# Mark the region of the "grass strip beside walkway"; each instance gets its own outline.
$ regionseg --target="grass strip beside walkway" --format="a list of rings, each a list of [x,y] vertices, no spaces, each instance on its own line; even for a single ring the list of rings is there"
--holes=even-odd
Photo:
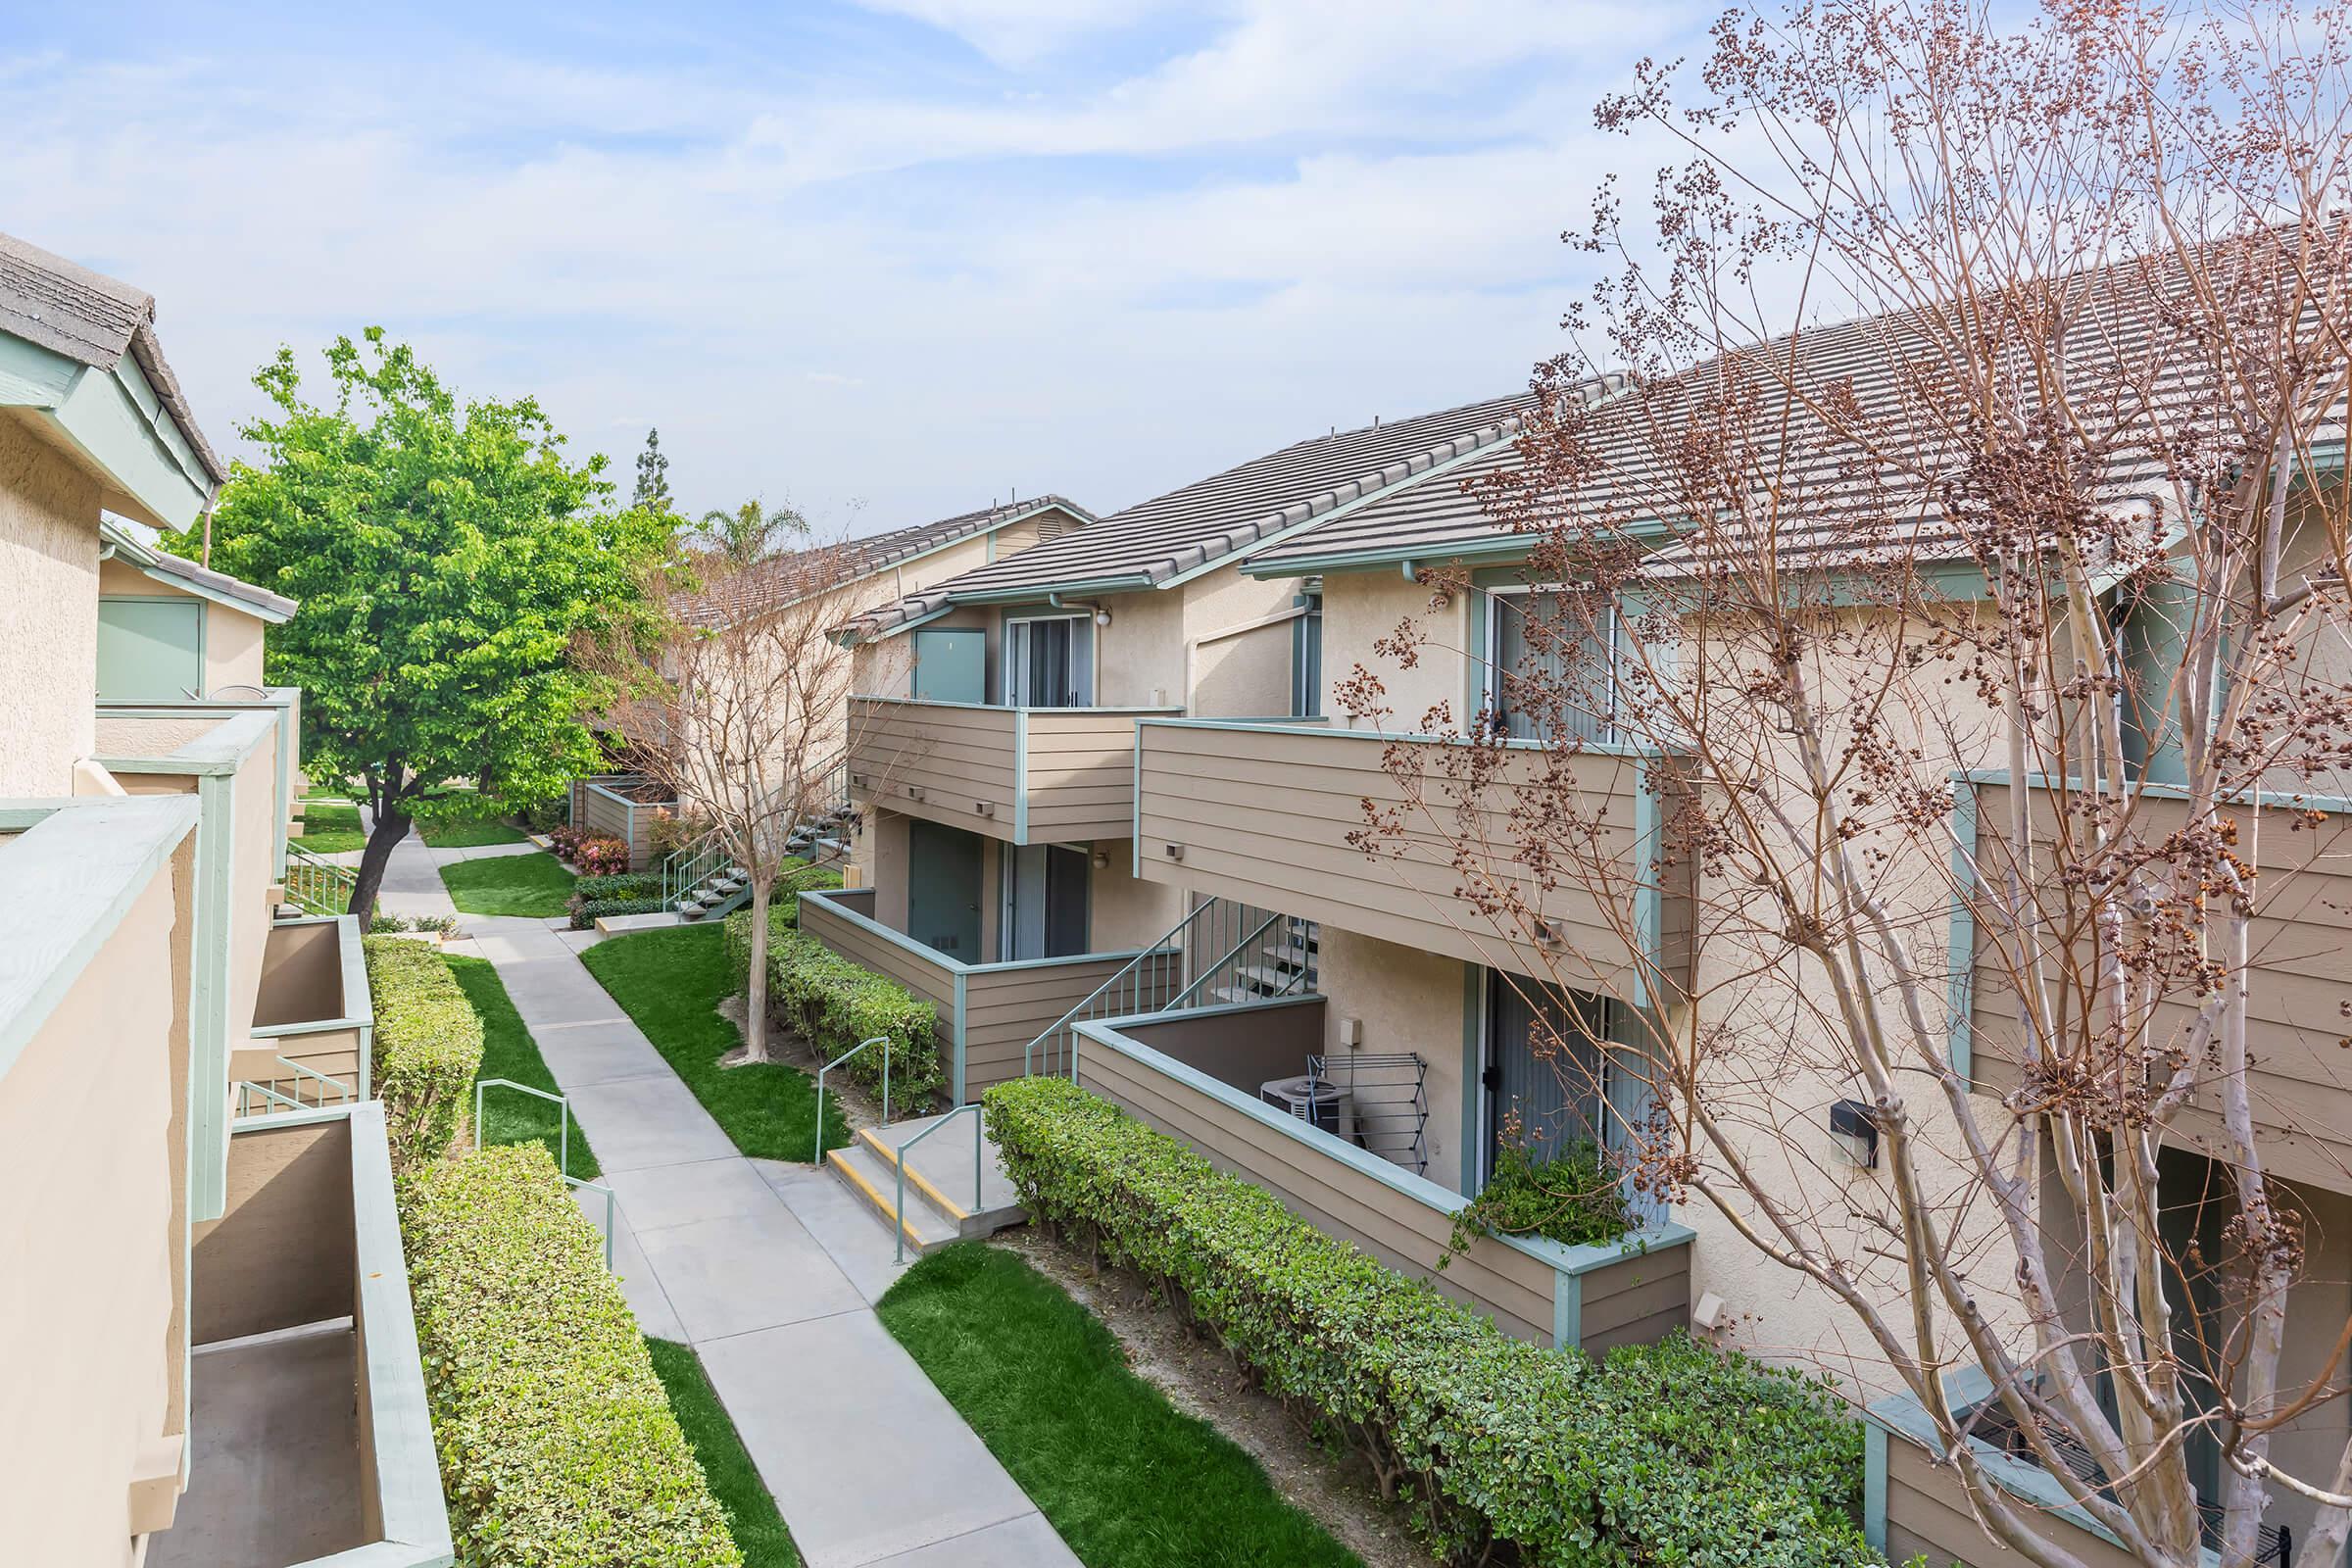
[[[565,913],[574,878],[554,856],[543,852],[458,861],[439,867],[440,875],[458,910],[470,914],[550,918]]]
[[[925,1256],[894,1286],[877,1309],[885,1326],[925,1371],[1088,1568],[1362,1568],[1358,1558],[1278,1494],[1254,1459],[1207,1423],[1175,1409],[1161,1392],[1129,1370],[1119,1342],[1098,1319],[1018,1256],[979,1243],[963,1243]]]
[[[815,1104],[812,1078],[797,1066],[778,1062],[721,1068],[719,1059],[742,1045],[737,1027],[715,1011],[719,1003],[737,991],[723,949],[721,926],[710,924],[657,929],[603,941],[581,953],[582,962],[623,1008],[745,1155],[807,1162],[813,1152]],[[836,1102],[829,1096],[826,1112],[826,1148],[848,1144],[849,1135]]]
[[[477,1079],[508,1079],[551,1092],[561,1091],[490,959],[445,955],[443,959],[482,1021],[485,1045]],[[482,1142],[489,1146],[537,1141],[545,1145],[551,1157],[559,1156],[558,1106],[513,1091],[493,1089],[483,1098]],[[569,1128],[569,1175],[591,1181],[601,1175],[601,1167],[575,1116]]]
[[[302,833],[288,841],[313,853],[321,855],[347,853],[365,848],[366,836],[361,827],[359,808],[354,804],[308,800],[302,806]]]
[[[774,1503],[691,1347],[649,1337],[645,1340],[656,1373],[667,1393],[672,1409],[726,1517],[727,1525],[748,1568],[799,1568],[801,1559]]]
[[[431,823],[419,823],[417,829],[425,844],[434,848],[466,848],[527,842],[527,834],[510,824],[493,818],[469,818]]]

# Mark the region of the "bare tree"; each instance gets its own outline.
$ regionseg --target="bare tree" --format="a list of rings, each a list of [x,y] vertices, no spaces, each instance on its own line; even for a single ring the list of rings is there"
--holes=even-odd
[[[2341,460],[2352,294],[2344,12],[2051,5],[2022,32],[1977,4],[1857,2],[1726,17],[1696,77],[1655,67],[1600,122],[1680,148],[1638,224],[1612,189],[1573,240],[1607,273],[1569,323],[1576,348],[1539,370],[1542,410],[1487,496],[1496,522],[1535,535],[1524,649],[1487,711],[1410,716],[1455,744],[1388,748],[1405,805],[1366,813],[1367,853],[1453,867],[1467,924],[1543,960],[1560,985],[1616,998],[1642,1032],[1650,1108],[1616,1150],[1633,1185],[1710,1208],[1726,1229],[1824,1292],[1929,1414],[1984,1528],[2034,1564],[2079,1562],[2047,1515],[1992,1483],[1970,1438],[2000,1426],[2139,1562],[2253,1564],[2265,1514],[2285,1498],[2309,1521],[2296,1562],[2334,1565],[2352,1526],[2352,1449],[2343,1440],[2352,1318],[2313,1283],[2314,1217],[2297,1181],[2344,1192],[2352,1131],[2328,1095],[2346,1004],[2301,919],[2344,926],[2328,805],[2352,775],[2352,624]],[[1832,1098],[1861,1101],[1878,1136],[1875,1171],[1835,1165],[1822,1127]],[[1662,850],[1629,844],[1623,794],[1594,788],[1597,770],[1633,766],[1660,800]],[[1690,910],[1668,945],[1639,920],[1642,885],[1671,889]],[[1381,674],[1358,667],[1343,706],[1392,724]],[[1383,656],[1415,663],[1437,638],[1435,617],[1397,626]],[[1611,928],[1584,952],[1557,939],[1564,906]],[[1957,1408],[1942,1374],[1977,1366],[1989,1402]],[[2169,1177],[2185,1151],[2203,1184]]]
[[[601,644],[582,653],[617,695],[603,717],[649,772],[669,788],[683,817],[716,841],[750,882],[752,944],[742,1062],[768,1061],[767,960],[772,893],[797,832],[842,803],[843,760],[850,741],[852,653],[831,635],[860,605],[854,586],[866,571],[856,546],[835,543],[739,563],[720,554],[697,559],[694,587],[661,596],[670,612],[654,629],[625,644]]]

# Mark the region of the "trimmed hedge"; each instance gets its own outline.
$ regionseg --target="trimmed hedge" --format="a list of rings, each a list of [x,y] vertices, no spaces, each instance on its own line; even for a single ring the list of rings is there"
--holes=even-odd
[[[597,919],[605,916],[665,912],[667,907],[658,896],[610,898],[573,902],[569,913],[570,929],[586,930],[593,927]]]
[[[485,1150],[430,1168],[403,1186],[402,1222],[434,1434],[460,1562],[481,1568],[740,1568],[742,1559],[667,1400],[616,1280],[604,1266],[600,1234],[579,1212],[544,1146],[535,1142]]]
[[[370,1067],[373,1090],[384,1103],[391,1156],[396,1172],[440,1158],[454,1143],[467,1116],[472,1083],[479,1069],[485,1041],[480,1019],[434,946],[394,936],[372,935],[363,938],[363,954],[375,1012]]]
[[[612,875],[583,876],[575,879],[572,897],[579,902],[625,899],[660,898],[662,877],[659,871],[640,871]]]
[[[888,1036],[890,1089],[894,1106],[919,1104],[945,1091],[951,1081],[937,1035],[937,1009],[930,1002],[917,1000],[903,987],[845,958],[777,918],[780,911],[771,906],[767,960],[769,1016],[793,1028],[827,1060],[875,1036]],[[722,937],[727,962],[739,985],[748,989],[752,925],[748,908],[726,918]],[[878,1095],[885,1065],[880,1047],[854,1057],[846,1070]]]
[[[1415,1534],[1445,1561],[1637,1567],[1857,1568],[1877,1562],[1856,1522],[1862,1484],[1862,1430],[1841,1412],[1827,1383],[1721,1353],[1685,1339],[1614,1351],[1605,1362],[1510,1339],[1465,1307],[1299,1220],[1264,1190],[1217,1171],[1205,1158],[1061,1078],[1026,1078],[995,1087],[984,1096],[987,1126],[1026,1208],[1151,1278],[1293,1409],[1343,1435],[1369,1458],[1384,1487],[1406,1494]]]

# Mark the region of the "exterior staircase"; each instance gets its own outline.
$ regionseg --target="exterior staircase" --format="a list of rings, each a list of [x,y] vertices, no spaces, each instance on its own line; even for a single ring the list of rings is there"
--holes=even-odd
[[[1221,983],[1209,988],[1206,999],[1219,1004],[1246,1004],[1279,997],[1315,994],[1319,987],[1319,931],[1315,922],[1287,916],[1269,931],[1254,954],[1236,954],[1225,967]]]
[[[995,1148],[981,1133],[977,1114],[965,1114],[972,1126],[946,1129],[922,1142],[906,1160],[904,1244],[908,1250],[921,1254],[958,1240],[980,1237],[1024,1222],[1026,1216],[1000,1166]],[[872,1209],[886,1230],[896,1223],[902,1147],[949,1118],[942,1114],[861,1129],[850,1145],[827,1152],[826,1163],[836,1180]],[[978,1193],[974,1191],[973,1138],[981,1137]]]
[[[661,866],[662,903],[689,923],[721,918],[750,900],[750,879],[713,837],[671,855]],[[848,796],[846,767],[832,770],[838,786],[826,792],[837,804],[796,824],[786,839],[786,852],[816,863],[848,858],[857,813]]]

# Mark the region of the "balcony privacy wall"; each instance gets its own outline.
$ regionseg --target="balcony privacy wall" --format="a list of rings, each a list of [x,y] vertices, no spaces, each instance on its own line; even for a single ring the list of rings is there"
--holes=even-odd
[[[1482,1237],[1441,1273],[1460,1197],[1258,1102],[1253,1090],[1222,1081],[1222,1071],[1254,1075],[1263,1045],[1320,1051],[1325,1002],[1316,998],[1156,1019],[1126,1019],[1081,1026],[1076,1081],[1154,1128],[1188,1144],[1219,1168],[1264,1188],[1306,1222],[1470,1305],[1514,1337],[1545,1344],[1566,1342],[1597,1353],[1620,1344],[1652,1343],[1689,1321],[1690,1232],[1669,1226],[1633,1248],[1564,1248],[1548,1243]]]
[[[1434,739],[1298,726],[1184,720],[1144,722],[1139,738],[1138,874],[1205,896],[1237,899],[1389,942],[1550,978],[1575,988],[1643,997],[1633,958],[1639,945],[1651,950],[1670,986],[1682,990],[1690,971],[1691,872],[1687,858],[1657,864],[1665,846],[1658,824],[1667,819],[1684,776],[1660,759],[1599,749],[1574,756],[1511,751],[1466,825],[1472,841],[1492,848],[1481,869],[1533,891],[1510,858],[1519,833],[1508,815],[1515,799],[1554,760],[1573,777],[1576,808],[1596,828],[1598,852],[1620,869],[1602,885],[1559,887],[1542,896],[1540,909],[1557,939],[1542,949],[1486,917],[1456,896],[1463,882],[1444,834],[1457,832],[1456,797],[1441,779],[1464,749]],[[1411,760],[1427,779],[1417,803],[1386,763],[1392,756]],[[1379,836],[1372,853],[1349,840],[1367,827],[1367,806],[1401,832]]]
[[[617,840],[628,846],[630,870],[650,869],[662,856],[654,840],[654,826],[664,810],[674,809],[674,802],[643,801],[635,798],[646,782],[641,775],[607,775],[571,782],[568,816],[571,824],[597,835]]]
[[[1126,952],[1062,958],[964,965],[878,923],[873,916],[875,895],[871,888],[801,895],[800,929],[835,953],[905,987],[911,994],[936,1005],[940,1048],[950,1069],[951,1092],[960,1102],[978,1098],[990,1086],[1024,1074],[1024,1054],[1031,1042],[1126,966],[1134,955]],[[1156,986],[1143,989],[1147,1003],[1162,1002],[1181,985],[1170,962]]]
[[[1173,709],[1024,709],[860,697],[852,700],[850,764],[853,793],[861,802],[1015,844],[1079,843],[1126,838],[1133,830],[1134,746],[1138,717],[1175,713]]]
[[[2341,1045],[2347,1031],[2340,1004],[2352,983],[2352,814],[2301,821],[2295,808],[2232,810],[2239,827],[2239,854],[2260,866],[2251,938],[2249,1086],[2256,1125],[2271,1174],[2340,1192],[2352,1186],[2352,1056]],[[2006,782],[1980,780],[1970,784],[1959,814],[1964,834],[1973,826],[1981,902],[1999,900],[2012,873],[2039,895],[2029,907],[2050,923],[2032,934],[2031,959],[2055,967],[2071,959],[2085,977],[2097,973],[2088,895],[2051,892],[2048,854],[2028,864],[2010,849],[2013,792]],[[2017,995],[2011,977],[2020,954],[2016,941],[1961,913],[1954,934],[1955,949],[1973,952],[1963,1028],[1955,1030],[1955,1050],[1980,1088],[1997,1095],[2017,1086],[2021,1058]],[[2224,1158],[2219,1097],[2208,1083],[2173,1124],[2181,1144]],[[2144,843],[2159,844],[2186,818],[2184,804],[2152,789],[2142,795],[2133,829]],[[2187,1042],[2199,999],[2184,983],[2162,999],[2153,1011],[2155,1041]],[[2059,795],[2036,787],[2028,791],[2035,841],[2046,848],[2060,831],[2081,832],[2081,824],[2064,822]],[[2077,999],[2089,993],[2085,980],[2065,987]]]

